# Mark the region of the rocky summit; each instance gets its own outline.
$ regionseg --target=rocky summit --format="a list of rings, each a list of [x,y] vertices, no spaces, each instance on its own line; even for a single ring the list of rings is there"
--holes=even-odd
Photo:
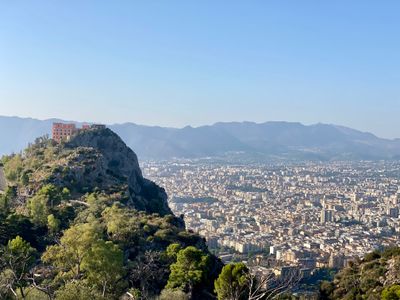
[[[103,129],[91,129],[79,132],[67,142],[59,145],[60,149],[58,159],[56,163],[58,167],[51,169],[51,173],[48,178],[49,183],[69,188],[77,194],[81,194],[94,191],[94,190],[107,192],[114,191],[125,191],[124,197],[124,201],[131,206],[139,210],[143,210],[150,213],[156,212],[163,216],[171,213],[167,203],[167,196],[164,190],[151,181],[144,178],[140,169],[137,156],[121,139],[121,138],[110,129],[105,128]]]

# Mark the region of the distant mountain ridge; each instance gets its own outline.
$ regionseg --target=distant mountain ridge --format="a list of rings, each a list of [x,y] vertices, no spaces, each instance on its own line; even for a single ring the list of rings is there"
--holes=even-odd
[[[139,156],[145,159],[195,158],[208,157],[222,157],[251,158],[265,160],[357,160],[400,159],[400,139],[391,140],[380,138],[372,134],[341,126],[324,124],[305,125],[293,122],[267,122],[263,123],[245,122],[220,122],[213,125],[195,127],[173,128],[154,126],[146,126],[129,123],[106,125],[121,136],[128,146],[136,150]],[[0,117],[0,128],[5,129],[0,131],[0,155],[20,151],[37,137],[51,132],[51,126],[53,122],[67,122],[59,119],[38,120],[29,118],[9,117]],[[74,122],[80,126],[79,122]]]

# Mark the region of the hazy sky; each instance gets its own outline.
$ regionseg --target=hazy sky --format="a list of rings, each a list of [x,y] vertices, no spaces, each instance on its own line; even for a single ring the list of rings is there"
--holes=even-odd
[[[227,1],[175,1],[171,0],[149,1],[40,1],[0,0],[0,115],[14,115],[41,118],[58,117],[68,119],[109,123],[130,121],[142,124],[155,124],[165,126],[176,126],[209,124],[218,121],[245,120],[261,122],[271,120],[299,121],[307,124],[320,122],[340,124],[371,132],[384,137],[400,137],[400,0],[288,1]]]

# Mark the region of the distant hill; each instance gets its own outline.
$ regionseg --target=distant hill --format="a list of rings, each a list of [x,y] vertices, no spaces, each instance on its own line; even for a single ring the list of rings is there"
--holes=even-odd
[[[400,139],[391,140],[380,138],[372,134],[337,125],[318,124],[306,126],[300,123],[288,122],[267,122],[263,123],[243,122],[229,122],[193,128],[189,126],[180,129],[152,126],[146,126],[130,123],[107,125],[114,131],[126,142],[129,147],[134,148],[140,157],[147,159],[191,158],[231,156],[238,158],[269,160],[353,160],[366,159],[370,160],[385,159],[400,159]],[[0,127],[8,129],[0,131],[0,154],[6,154],[19,151],[24,148],[37,137],[46,134],[50,134],[52,123],[59,119],[39,120],[29,118],[9,117],[0,117]]]

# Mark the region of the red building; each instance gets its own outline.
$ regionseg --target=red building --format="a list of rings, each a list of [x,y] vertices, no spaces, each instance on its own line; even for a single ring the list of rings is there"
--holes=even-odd
[[[59,142],[63,140],[68,140],[73,134],[77,132],[77,128],[76,128],[75,124],[55,123],[53,123],[52,130],[52,137],[55,141]]]
[[[91,130],[102,129],[106,128],[106,126],[101,124],[91,124],[93,125],[84,124],[81,129],[77,128],[75,124],[57,123],[53,123],[52,130],[52,139],[58,142],[60,142],[64,140],[69,140],[71,136],[78,132],[78,131],[85,130]]]

